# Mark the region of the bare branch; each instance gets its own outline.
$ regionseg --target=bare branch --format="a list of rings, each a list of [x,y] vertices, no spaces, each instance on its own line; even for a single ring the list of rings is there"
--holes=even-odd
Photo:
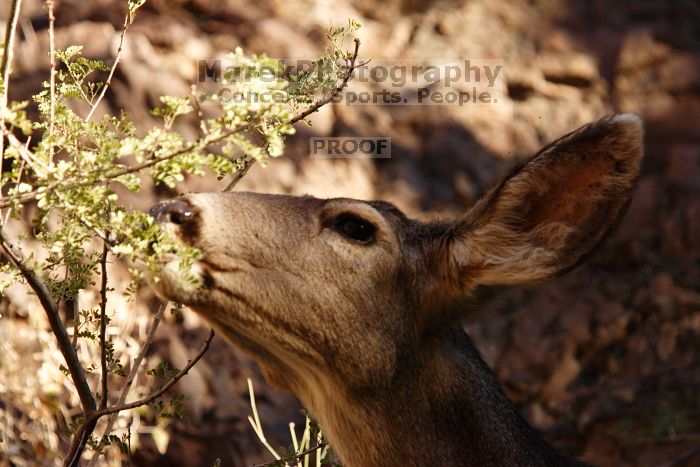
[[[113,77],[114,74],[117,67],[120,62],[123,49],[123,45],[125,36],[130,24],[131,24],[129,20],[130,16],[128,10],[129,6],[127,4],[127,13],[126,13],[117,51],[113,65],[97,99],[91,104],[91,108],[85,119],[87,123],[92,117],[98,106],[104,97]]]
[[[12,0],[10,7],[9,16],[5,32],[4,41],[4,47],[2,57],[0,60],[0,70],[2,74],[3,91],[2,94],[2,106],[7,106],[9,84],[9,80],[14,49],[15,34],[21,6],[22,0]]]
[[[5,130],[4,110],[8,104],[9,85],[12,59],[13,58],[15,34],[21,6],[21,0],[12,0],[10,6],[9,15],[5,31],[3,52],[0,61],[0,70],[2,82],[2,92],[0,96],[0,109],[3,110],[0,120],[0,129],[4,134]],[[2,168],[4,164],[5,147],[4,142],[4,135],[0,135],[0,177],[2,174]],[[0,196],[2,192],[2,182],[0,178]]]

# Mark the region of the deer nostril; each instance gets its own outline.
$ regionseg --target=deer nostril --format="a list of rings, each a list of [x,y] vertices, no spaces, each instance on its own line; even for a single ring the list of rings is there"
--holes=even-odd
[[[178,201],[156,204],[148,213],[158,221],[162,223],[169,222],[178,225],[184,224],[193,219],[193,213],[188,204]]]
[[[187,221],[188,218],[191,218],[192,214],[189,210],[185,211],[180,210],[177,210],[169,212],[169,221],[175,224],[180,225]]]

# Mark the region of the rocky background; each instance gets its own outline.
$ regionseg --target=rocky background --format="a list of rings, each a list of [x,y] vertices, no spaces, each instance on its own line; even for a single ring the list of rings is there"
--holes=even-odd
[[[700,27],[700,5],[690,0],[616,2],[611,0],[453,1],[215,0],[147,1],[127,36],[124,57],[102,111],[123,109],[146,129],[153,123],[148,112],[163,94],[187,95],[196,75],[196,60],[219,56],[241,45],[247,52],[266,52],[273,57],[317,57],[323,52],[323,27],[355,18],[363,24],[361,58],[503,58],[507,96],[499,106],[327,106],[290,140],[288,153],[265,168],[254,167],[239,187],[246,190],[390,200],[410,214],[424,218],[462,213],[507,171],[549,141],[589,121],[614,112],[638,112],[646,122],[646,157],[640,182],[627,216],[614,236],[590,261],[567,275],[542,285],[499,292],[466,327],[524,416],[553,443],[590,463],[607,466],[700,466]],[[267,388],[255,367],[239,352],[216,340],[213,348],[177,389],[188,396],[189,422],[168,424],[169,442],[163,455],[149,436],[143,436],[128,465],[210,465],[219,457],[223,465],[242,466],[269,460],[245,418],[249,413],[245,377],[254,377],[262,418],[273,446],[288,445],[288,421],[300,421],[299,405],[292,397]],[[112,63],[123,18],[123,1],[57,1],[57,47],[82,43],[85,55]],[[11,99],[28,98],[48,75],[46,10],[41,2],[25,0]],[[391,160],[329,160],[308,158],[308,137],[364,135],[392,137]],[[180,367],[207,333],[188,312],[163,326],[153,352]],[[187,180],[186,190],[215,191],[223,187],[212,178]],[[131,200],[140,209],[174,193],[155,187],[151,195]]]

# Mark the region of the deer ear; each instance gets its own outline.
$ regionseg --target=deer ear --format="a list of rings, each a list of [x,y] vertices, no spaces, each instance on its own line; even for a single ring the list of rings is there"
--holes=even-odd
[[[481,200],[453,226],[448,244],[451,274],[459,283],[460,288],[471,285],[513,284],[539,280],[565,271],[579,264],[604,238],[624,213],[639,173],[642,156],[643,127],[640,118],[633,114],[622,114],[604,118],[581,128],[546,146],[528,162],[509,176]]]

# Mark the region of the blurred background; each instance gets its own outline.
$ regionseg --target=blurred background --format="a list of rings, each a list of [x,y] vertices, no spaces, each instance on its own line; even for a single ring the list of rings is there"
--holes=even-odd
[[[592,259],[567,275],[542,285],[504,291],[491,299],[465,326],[508,393],[530,423],[552,443],[588,462],[605,466],[700,466],[700,5],[694,0],[650,0],[623,2],[608,0],[335,1],[331,0],[148,0],[126,36],[124,54],[101,112],[123,109],[144,129],[156,123],[149,111],[163,94],[186,96],[197,76],[197,60],[218,57],[237,48],[281,58],[311,58],[323,55],[325,27],[357,19],[362,23],[360,57],[367,59],[502,58],[506,93],[499,106],[326,106],[290,139],[287,153],[264,168],[255,165],[237,189],[268,192],[390,200],[410,215],[425,219],[460,214],[514,166],[548,142],[592,120],[614,112],[636,112],[646,121],[646,155],[642,176],[628,213],[616,233]],[[255,366],[241,353],[217,339],[207,355],[175,389],[189,397],[186,405],[189,421],[158,425],[145,414],[132,429],[141,434],[128,465],[209,466],[219,457],[223,465],[240,466],[270,460],[248,424],[247,376],[255,381],[259,410],[271,445],[289,445],[288,421],[303,421],[295,398],[267,387]],[[0,400],[14,402],[18,437],[12,448],[25,465],[51,464],[52,445],[61,445],[61,429],[50,403],[64,389],[46,362],[53,345],[43,334],[40,314],[22,294],[3,299],[0,326]],[[86,56],[113,63],[124,14],[124,1],[56,1],[56,47],[81,44]],[[47,10],[42,1],[24,0],[10,99],[28,99],[48,76]],[[188,310],[161,325],[151,355],[181,367],[207,334],[205,326]],[[309,136],[391,136],[391,159],[309,159]],[[144,306],[111,301],[119,336],[139,341],[154,305],[143,290]],[[128,202],[141,209],[177,192],[156,186]],[[224,186],[213,177],[187,179],[179,191],[218,191]],[[112,264],[115,282],[127,280],[124,265]],[[184,124],[179,130],[194,137],[199,129]],[[1,6],[0,17],[7,18],[7,5]]]

